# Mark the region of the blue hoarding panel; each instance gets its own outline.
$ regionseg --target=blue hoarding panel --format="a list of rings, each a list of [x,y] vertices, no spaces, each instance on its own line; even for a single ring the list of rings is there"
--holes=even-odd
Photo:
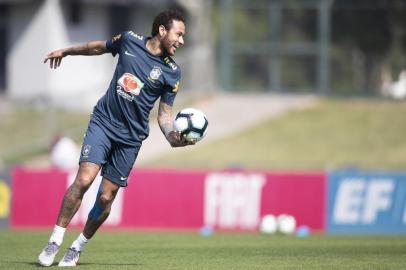
[[[393,234],[406,233],[406,173],[365,172],[353,171],[336,171],[329,174],[328,189],[327,226],[327,232],[332,233],[391,233]]]

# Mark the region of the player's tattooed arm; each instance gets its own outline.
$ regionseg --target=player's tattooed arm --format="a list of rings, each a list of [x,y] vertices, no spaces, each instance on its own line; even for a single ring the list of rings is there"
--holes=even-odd
[[[70,55],[84,55],[88,56],[93,55],[100,55],[108,52],[106,45],[106,41],[91,41],[83,45],[80,45],[68,48],[56,50],[48,54],[44,60],[44,64],[50,59],[50,68],[54,68],[54,69],[58,68],[61,64],[63,57]]]
[[[173,124],[172,110],[172,106],[169,105],[162,101],[161,100],[159,104],[158,115],[158,123],[160,127],[161,130],[172,147],[180,147],[193,144],[193,143],[187,141],[182,137],[180,133],[175,130]]]

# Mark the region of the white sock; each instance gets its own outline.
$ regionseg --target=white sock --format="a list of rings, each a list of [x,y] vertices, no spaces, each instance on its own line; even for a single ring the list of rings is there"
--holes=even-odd
[[[72,243],[71,247],[74,248],[79,251],[82,251],[88,242],[90,240],[88,239],[81,233],[76,240]]]
[[[49,240],[49,242],[54,242],[58,245],[60,246],[62,244],[64,235],[66,230],[66,228],[61,227],[57,225],[55,225],[51,236]]]

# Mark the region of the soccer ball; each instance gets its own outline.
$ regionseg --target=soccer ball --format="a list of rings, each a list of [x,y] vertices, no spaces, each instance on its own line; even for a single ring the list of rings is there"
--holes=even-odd
[[[181,135],[185,137],[187,141],[194,142],[198,142],[206,135],[208,126],[208,122],[207,118],[204,113],[199,110],[192,108],[187,108],[180,111],[177,115],[175,119],[174,126],[177,131],[181,133]]]
[[[296,219],[291,215],[282,214],[277,217],[278,230],[283,234],[292,234],[295,232],[296,226]]]
[[[272,234],[276,233],[277,229],[277,221],[275,216],[270,214],[266,215],[261,219],[260,227],[259,229],[261,233],[268,234]]]

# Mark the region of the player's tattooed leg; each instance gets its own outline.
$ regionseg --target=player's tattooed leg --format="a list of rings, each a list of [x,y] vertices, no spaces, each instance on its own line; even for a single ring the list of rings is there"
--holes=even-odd
[[[67,227],[67,226],[80,206],[83,196],[87,188],[86,189],[77,185],[74,182],[68,189],[65,194],[59,214],[57,220],[57,224],[62,227]]]
[[[74,182],[68,189],[65,193],[61,208],[58,216],[56,224],[62,227],[67,227],[67,226],[79,208],[80,207],[83,196],[88,189],[95,178],[101,166],[91,163],[86,162],[81,164],[79,170]]]

